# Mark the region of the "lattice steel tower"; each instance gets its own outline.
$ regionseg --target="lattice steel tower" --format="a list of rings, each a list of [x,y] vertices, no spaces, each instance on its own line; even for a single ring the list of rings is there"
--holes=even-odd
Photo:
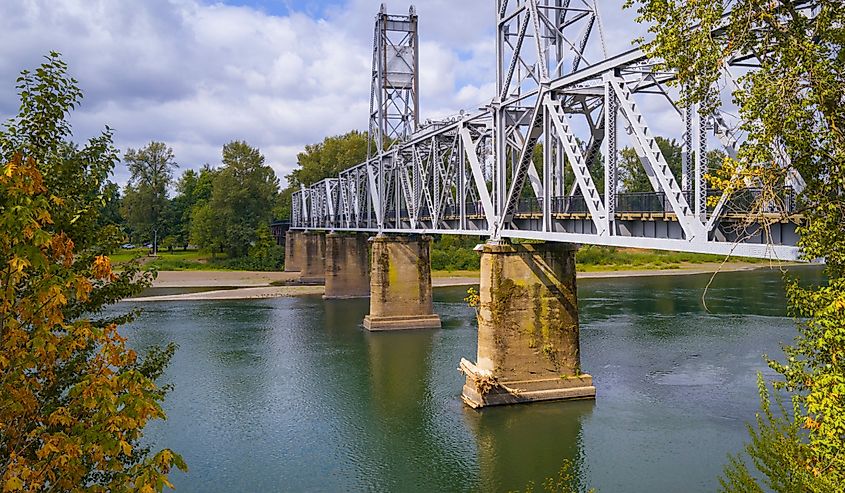
[[[376,17],[374,37],[369,131],[371,139],[367,154],[372,158],[391,148],[395,143],[403,140],[416,131],[419,125],[419,63],[418,19],[414,6],[410,7],[409,14],[400,16],[387,14],[383,3]]]

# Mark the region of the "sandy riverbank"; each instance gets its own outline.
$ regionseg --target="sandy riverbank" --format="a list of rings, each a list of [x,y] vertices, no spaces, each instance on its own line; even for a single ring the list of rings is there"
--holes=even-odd
[[[141,297],[128,300],[142,302],[170,301],[227,300],[258,299],[307,295],[321,295],[324,291],[324,286],[272,286],[271,282],[294,281],[298,278],[298,273],[229,271],[160,271],[152,288],[222,288],[191,293]],[[730,272],[769,268],[769,264],[751,264],[739,263],[686,265],[676,269],[654,270],[631,270],[588,272],[579,272],[576,276],[580,279],[599,279],[633,277],[706,274],[718,271]],[[433,287],[468,286],[478,284],[478,277],[462,272],[461,275],[449,276],[448,273],[439,272],[432,278]]]

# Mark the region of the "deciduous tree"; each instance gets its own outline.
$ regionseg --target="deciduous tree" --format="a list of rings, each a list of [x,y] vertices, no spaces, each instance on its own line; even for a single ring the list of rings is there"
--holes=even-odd
[[[306,145],[304,152],[297,154],[297,162],[298,168],[286,176],[288,186],[282,191],[279,204],[276,209],[277,218],[289,218],[291,193],[300,189],[300,185],[309,186],[327,177],[337,176],[340,171],[364,162],[367,158],[367,146],[368,140],[367,133],[354,130],[342,135],[327,137],[321,143]]]
[[[103,316],[102,308],[148,286],[152,276],[131,264],[119,273],[112,270],[108,256],[119,238],[110,232],[114,227],[103,223],[100,213],[102,202],[94,199],[109,194],[107,179],[118,157],[108,129],[81,148],[69,143],[68,112],[77,105],[82,95],[57,53],[52,53],[34,73],[25,70],[17,81],[21,102],[20,112],[0,133],[0,279],[0,479],[4,491],[160,491],[169,484],[167,476],[173,466],[185,467],[180,457],[167,449],[152,453],[139,443],[147,422],[165,417],[160,404],[167,390],[155,384],[174,349],[151,350],[141,359],[118,332],[118,326],[133,318],[131,314]]]
[[[129,148],[123,157],[131,175],[124,194],[124,209],[127,221],[134,230],[153,242],[153,249],[155,253],[159,234],[163,236],[168,205],[167,188],[172,181],[173,172],[177,166],[172,149],[161,142],[154,141],[139,150]]]
[[[654,192],[653,188],[644,167],[636,150],[630,147],[625,147],[620,153],[621,158],[619,162],[620,178],[623,187],[626,192]],[[674,176],[680,180],[682,175],[682,148],[675,140],[657,136],[655,139]]]
[[[264,164],[264,157],[259,150],[242,141],[233,141],[223,147],[222,157],[223,165],[215,174],[210,201],[196,210],[193,217],[195,224],[193,236],[198,245],[208,248],[219,246],[227,250],[231,257],[238,257],[246,255],[250,246],[256,239],[256,231],[259,225],[268,224],[272,219],[272,212],[278,193],[278,181],[272,168]]]

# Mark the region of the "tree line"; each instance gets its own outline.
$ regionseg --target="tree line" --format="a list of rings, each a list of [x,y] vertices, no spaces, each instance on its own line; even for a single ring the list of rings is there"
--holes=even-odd
[[[194,247],[209,251],[213,254],[224,253],[230,258],[238,259],[255,253],[255,246],[260,245],[265,250],[271,247],[269,225],[280,211],[279,181],[271,167],[265,164],[265,158],[258,149],[243,141],[234,140],[223,146],[220,166],[215,168],[207,164],[198,170],[186,169],[178,178],[174,175],[178,167],[173,150],[164,143],[154,141],[139,149],[128,149],[124,155],[124,161],[130,173],[130,179],[119,196],[116,186],[109,187],[109,214],[124,231],[130,242],[147,243],[169,249]],[[277,256],[281,263],[281,251]]]

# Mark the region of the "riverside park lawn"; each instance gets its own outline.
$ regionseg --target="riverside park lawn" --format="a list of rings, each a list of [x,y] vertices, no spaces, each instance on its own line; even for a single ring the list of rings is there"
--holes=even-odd
[[[207,252],[191,249],[186,250],[176,249],[171,251],[159,250],[157,257],[149,256],[150,248],[135,248],[133,249],[121,249],[110,256],[112,263],[119,268],[120,264],[126,263],[136,258],[140,260],[143,265],[162,271],[207,270],[229,270],[215,263],[226,258],[226,254],[217,254],[213,256]]]

